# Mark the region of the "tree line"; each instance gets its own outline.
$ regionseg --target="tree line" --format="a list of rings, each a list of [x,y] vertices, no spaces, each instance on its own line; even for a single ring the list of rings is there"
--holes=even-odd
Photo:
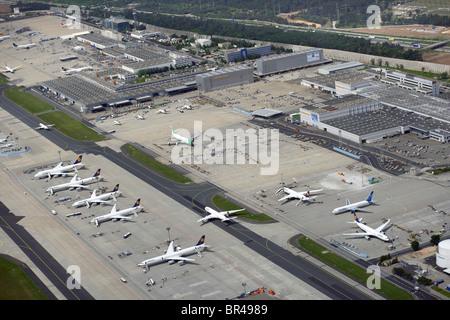
[[[139,21],[141,22],[166,28],[193,32],[207,35],[226,36],[245,39],[289,44],[347,51],[380,56],[410,60],[422,61],[422,56],[419,51],[410,49],[406,50],[402,47],[398,45],[387,43],[371,43],[370,40],[320,31],[297,31],[278,28],[274,26],[255,26],[229,21],[209,19],[198,19],[181,16],[172,16],[157,14],[147,14],[139,13]],[[125,18],[132,19],[132,11],[125,12]]]

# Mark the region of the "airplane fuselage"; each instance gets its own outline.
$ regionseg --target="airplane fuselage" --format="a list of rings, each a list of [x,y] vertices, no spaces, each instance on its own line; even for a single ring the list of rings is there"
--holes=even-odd
[[[120,192],[111,192],[109,193],[104,194],[94,197],[96,198],[90,198],[82,200],[80,200],[72,204],[72,206],[77,207],[79,207],[87,204],[87,202],[92,203],[96,203],[96,201],[103,201],[108,200],[112,198],[117,195],[118,197],[119,193]]]
[[[80,163],[79,164],[75,164],[62,167],[61,167],[57,169],[50,169],[41,171],[37,173],[34,177],[39,179],[47,177],[50,175],[57,175],[66,176],[68,172],[66,171],[71,171],[75,169],[76,168],[80,168],[84,166],[84,164]]]
[[[170,254],[167,254],[152,258],[144,261],[138,264],[138,266],[149,266],[154,265],[168,261],[171,265],[171,261],[175,262],[174,258],[175,258],[200,252],[204,247],[204,245],[198,245],[200,246],[196,246],[183,249],[174,252]]]
[[[370,205],[371,204],[369,201],[363,200],[365,201],[362,201],[354,203],[336,208],[332,211],[333,214],[337,214],[345,212],[354,210],[356,211],[357,209],[365,207]]]

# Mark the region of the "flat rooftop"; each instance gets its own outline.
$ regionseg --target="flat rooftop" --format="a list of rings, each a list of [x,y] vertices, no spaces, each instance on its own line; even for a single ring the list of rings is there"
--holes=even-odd
[[[333,99],[302,107],[304,109],[318,113],[324,113],[333,111],[345,108],[349,108],[360,105],[370,103],[376,102],[376,100],[369,98],[356,95],[351,95],[340,98]]]
[[[428,117],[424,117],[417,114],[396,108],[385,106],[379,110],[341,117],[322,121],[326,124],[360,136],[362,135],[402,126],[421,131],[428,132],[438,128],[444,130],[450,130],[450,124]]]
[[[400,88],[389,86],[379,86],[377,90],[362,92],[360,94],[366,97],[378,100],[383,104],[403,109],[407,111],[412,111],[423,115],[432,117],[441,120],[450,124],[450,101]]]

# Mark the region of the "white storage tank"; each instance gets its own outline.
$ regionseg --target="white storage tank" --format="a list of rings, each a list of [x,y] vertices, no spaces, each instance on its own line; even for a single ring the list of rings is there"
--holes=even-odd
[[[444,240],[440,242],[439,241],[438,248],[436,254],[436,264],[440,267],[446,269],[450,268],[450,239],[446,240]]]

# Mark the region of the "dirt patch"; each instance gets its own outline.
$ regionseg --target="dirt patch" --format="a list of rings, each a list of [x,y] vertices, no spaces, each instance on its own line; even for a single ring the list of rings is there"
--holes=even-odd
[[[379,29],[357,28],[352,29],[348,31],[368,33],[373,34],[377,34],[387,36],[398,36],[420,38],[434,38],[440,36],[450,39],[450,35],[446,27],[437,27],[433,28],[421,25],[416,25],[412,26],[386,26]]]
[[[440,52],[431,52],[427,53],[422,53],[423,61],[433,63],[448,65],[450,65],[450,53]]]
[[[299,13],[303,11],[297,11],[295,12],[286,13],[282,14],[278,14],[277,16],[282,18],[286,20],[287,22],[292,23],[301,23],[311,26],[315,25],[315,27],[321,28],[322,26],[321,24],[313,22],[311,22],[303,20],[295,20],[290,18],[290,16]]]

